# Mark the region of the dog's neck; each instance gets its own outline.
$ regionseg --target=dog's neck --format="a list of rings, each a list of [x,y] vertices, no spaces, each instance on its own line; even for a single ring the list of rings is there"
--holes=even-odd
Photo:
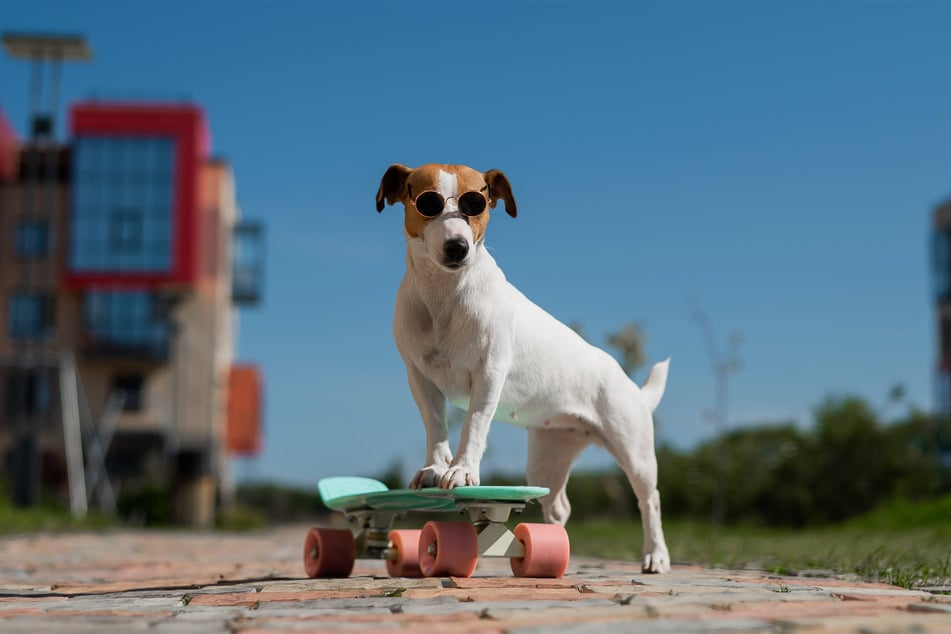
[[[465,266],[456,271],[448,271],[432,261],[428,255],[423,241],[419,239],[409,239],[407,243],[406,275],[419,298],[428,306],[431,312],[439,312],[439,307],[451,303],[457,303],[461,295],[471,295],[493,275],[501,275],[501,271],[482,242],[475,243]]]

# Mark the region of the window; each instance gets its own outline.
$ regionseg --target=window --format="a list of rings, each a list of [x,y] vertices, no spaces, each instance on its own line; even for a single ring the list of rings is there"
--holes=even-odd
[[[935,299],[941,301],[951,299],[951,228],[943,227],[934,230],[932,241],[933,280]]]
[[[169,327],[167,323],[156,318],[158,312],[153,295],[143,291],[96,291],[85,294],[83,308],[83,318],[87,334],[94,343],[105,346],[144,350],[159,354],[166,352],[169,335]]]
[[[113,250],[125,253],[136,253],[140,251],[143,245],[142,216],[141,211],[134,209],[117,209],[112,212],[110,227],[110,245]]]
[[[49,242],[49,226],[46,221],[38,220],[22,220],[17,225],[15,231],[15,253],[21,257],[40,257],[48,254]]]
[[[175,141],[172,137],[80,135],[74,143],[74,173],[69,252],[69,268],[74,273],[167,273],[171,271],[173,259]]]
[[[248,222],[235,225],[234,232],[232,260],[232,299],[237,305],[249,306],[258,304],[262,294],[264,249],[263,232],[263,226],[259,223]]]
[[[20,415],[45,415],[50,411],[52,399],[49,375],[45,372],[38,370],[26,370],[14,369],[7,375],[6,388],[6,411],[11,418]]]
[[[50,337],[53,333],[54,325],[54,299],[49,293],[20,291],[15,293],[10,297],[8,315],[8,325],[9,333],[12,338],[20,340],[39,339]]]
[[[112,385],[112,392],[115,394],[120,394],[124,397],[123,404],[123,412],[137,412],[141,411],[143,403],[143,379],[141,375],[130,374],[113,376]]]
[[[945,363],[951,364],[951,315],[943,314],[940,319],[939,334],[939,348],[941,355],[941,361]],[[951,365],[949,365],[949,370],[951,370]]]

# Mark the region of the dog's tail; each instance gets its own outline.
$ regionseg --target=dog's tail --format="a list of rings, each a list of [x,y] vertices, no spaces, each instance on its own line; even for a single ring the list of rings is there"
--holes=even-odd
[[[645,402],[653,413],[659,404],[665,390],[667,379],[670,360],[669,357],[663,361],[656,363],[651,369],[646,381],[641,389],[641,393]]]

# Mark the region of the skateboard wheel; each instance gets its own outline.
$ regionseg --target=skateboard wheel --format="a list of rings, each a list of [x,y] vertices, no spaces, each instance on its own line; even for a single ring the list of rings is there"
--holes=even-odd
[[[417,529],[390,530],[388,537],[391,544],[392,554],[395,558],[386,560],[386,565],[389,575],[393,577],[421,577],[422,573],[419,563],[419,542],[422,531]]]
[[[355,559],[355,541],[350,529],[332,529],[312,527],[308,532],[304,543],[303,556],[304,565],[307,576],[311,578],[324,577],[348,577],[352,571]]]
[[[514,557],[509,560],[515,577],[532,577],[559,578],[563,576],[567,568],[570,556],[570,542],[566,531],[562,526],[554,524],[543,524],[523,523],[517,525],[513,532],[516,538],[524,545],[525,553],[524,557]]]
[[[424,525],[419,539],[418,554],[419,566],[424,576],[445,576],[470,577],[474,571],[478,560],[478,537],[472,525],[460,522],[441,522],[431,521]]]

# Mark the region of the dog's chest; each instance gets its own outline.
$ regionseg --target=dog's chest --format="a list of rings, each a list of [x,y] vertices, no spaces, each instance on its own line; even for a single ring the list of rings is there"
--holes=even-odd
[[[472,372],[479,371],[489,339],[484,317],[479,311],[470,311],[464,306],[441,306],[434,310],[415,297],[407,296],[398,301],[395,328],[397,343],[403,355],[448,397],[453,400],[467,398],[470,391]]]

